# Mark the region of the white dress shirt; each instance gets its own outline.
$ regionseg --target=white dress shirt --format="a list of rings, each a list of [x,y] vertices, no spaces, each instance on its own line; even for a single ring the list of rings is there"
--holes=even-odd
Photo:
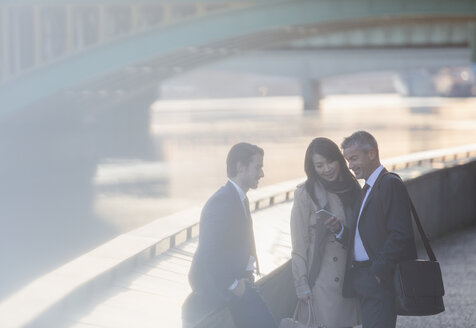
[[[362,202],[360,209],[355,233],[354,244],[354,261],[365,261],[370,259],[364,247],[359,231],[359,225],[361,213],[367,199],[379,175],[384,168],[381,164],[369,177],[366,182],[369,186],[369,188]]]

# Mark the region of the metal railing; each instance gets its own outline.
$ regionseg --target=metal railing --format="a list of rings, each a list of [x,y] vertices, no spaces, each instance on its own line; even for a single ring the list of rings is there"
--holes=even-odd
[[[460,160],[464,160],[476,156],[476,144],[465,145],[465,146],[442,149],[426,151],[401,156],[382,161],[385,166],[391,170],[404,169],[414,166],[420,166],[441,167],[441,165],[447,165]]]
[[[442,166],[458,164],[476,156],[476,143],[464,146],[420,152],[383,160],[382,164],[392,171],[407,169],[413,167],[427,166],[433,168],[442,168]],[[264,187],[254,195],[250,195],[250,203],[253,212],[271,207],[271,206],[289,201],[293,199],[295,189],[300,182],[304,182],[305,178],[301,178],[268,187]],[[198,236],[199,228],[199,222],[197,222],[167,237],[171,241],[164,243],[170,245],[171,248],[177,246]]]

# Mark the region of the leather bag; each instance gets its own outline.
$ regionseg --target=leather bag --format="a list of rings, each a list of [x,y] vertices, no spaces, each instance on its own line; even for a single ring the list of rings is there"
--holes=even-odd
[[[444,288],[441,270],[438,262],[420,222],[417,212],[412,201],[410,199],[411,208],[414,220],[417,226],[429,258],[429,260],[423,260],[419,259],[402,262],[397,264],[394,279],[396,312],[398,315],[411,316],[422,316],[438,314],[445,310],[443,299],[445,293]]]
[[[292,318],[283,318],[280,322],[279,328],[319,328],[312,305],[312,301],[306,301],[298,300],[298,302],[295,309],[294,314]],[[303,304],[306,304],[308,308],[308,319],[306,324],[298,321],[297,318]]]

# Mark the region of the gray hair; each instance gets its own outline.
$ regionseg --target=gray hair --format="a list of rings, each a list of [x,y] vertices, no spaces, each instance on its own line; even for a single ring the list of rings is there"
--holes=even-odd
[[[378,145],[376,139],[369,133],[365,131],[357,131],[348,137],[344,138],[340,148],[345,149],[355,145],[359,147],[361,149],[368,152],[372,149],[376,149],[378,154]]]

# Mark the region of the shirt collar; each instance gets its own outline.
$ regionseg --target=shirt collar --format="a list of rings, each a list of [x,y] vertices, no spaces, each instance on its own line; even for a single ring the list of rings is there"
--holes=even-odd
[[[235,182],[233,180],[229,179],[229,180],[236,189],[240,197],[240,199],[242,202],[246,199],[246,195],[239,185]]]
[[[378,177],[384,168],[381,164],[369,177],[366,181],[366,185],[367,183],[370,187],[371,189],[375,183]]]

